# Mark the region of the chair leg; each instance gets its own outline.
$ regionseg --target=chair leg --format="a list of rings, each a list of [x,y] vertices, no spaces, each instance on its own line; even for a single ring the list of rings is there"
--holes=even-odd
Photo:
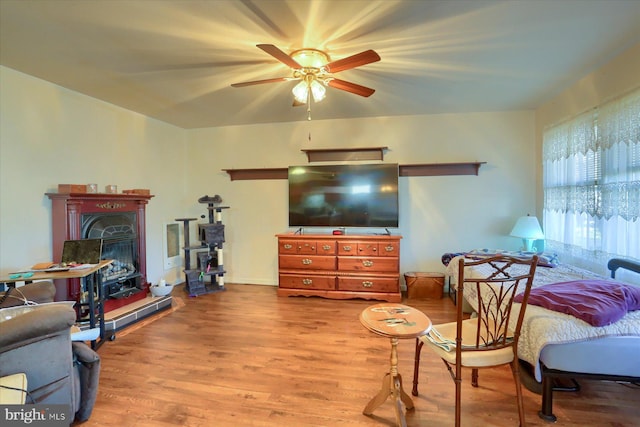
[[[518,360],[515,356],[513,360],[510,364],[516,388],[516,393],[520,427],[525,427],[526,425],[524,407],[521,386],[519,370],[519,365]]]
[[[472,371],[472,379],[471,383],[473,387],[478,387],[478,370],[477,368],[473,368]]]
[[[461,427],[461,388],[462,378],[457,377],[454,378],[455,388],[455,427]]]
[[[416,338],[415,354],[414,367],[413,386],[412,391],[412,395],[418,396],[418,380],[419,372],[420,356],[422,347],[424,343],[418,338]]]

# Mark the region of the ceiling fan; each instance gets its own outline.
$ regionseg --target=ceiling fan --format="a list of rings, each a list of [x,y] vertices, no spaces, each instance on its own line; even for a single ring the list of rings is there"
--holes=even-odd
[[[345,58],[330,62],[329,54],[317,49],[307,48],[296,50],[288,55],[276,46],[269,44],[258,44],[257,47],[261,49],[292,69],[292,76],[245,82],[232,84],[231,87],[242,87],[260,84],[290,81],[300,81],[292,90],[294,97],[293,106],[307,105],[308,118],[310,121],[310,109],[311,97],[316,103],[324,99],[327,86],[365,97],[371,96],[376,90],[343,80],[335,78],[333,74],[375,62],[380,60],[380,56],[373,50],[368,50]]]

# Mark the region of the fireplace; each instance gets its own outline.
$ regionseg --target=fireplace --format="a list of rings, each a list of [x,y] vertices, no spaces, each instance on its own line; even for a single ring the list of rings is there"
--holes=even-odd
[[[137,247],[136,212],[110,213],[94,212],[81,215],[82,239],[103,239],[102,259],[114,259],[113,263],[101,270],[103,293],[106,299],[125,299],[143,290],[141,284],[141,275],[139,271],[139,254]]]
[[[146,206],[152,195],[91,193],[46,193],[52,201],[53,259],[60,259],[64,241],[92,238],[103,239],[102,259],[114,259],[112,265],[102,271],[103,293],[105,298],[104,307],[107,312],[145,298],[148,293],[149,284],[146,278],[146,239],[145,212]],[[80,282],[76,279],[56,280],[56,300],[79,300],[81,296]]]

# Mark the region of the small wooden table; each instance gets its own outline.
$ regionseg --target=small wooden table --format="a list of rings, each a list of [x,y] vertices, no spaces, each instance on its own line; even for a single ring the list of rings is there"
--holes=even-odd
[[[99,341],[95,340],[91,342],[91,347],[95,350],[104,342],[106,337],[104,319],[104,298],[102,290],[102,284],[101,275],[97,273],[103,268],[113,263],[114,260],[102,260],[97,264],[87,268],[48,272],[44,271],[33,271],[33,276],[12,278],[10,276],[0,277],[0,283],[4,283],[8,286],[15,286],[15,282],[21,282],[30,283],[37,280],[44,280],[69,279],[76,278],[82,280],[82,290],[87,292],[87,302],[76,301],[78,317],[78,321],[82,321],[81,317],[82,306],[88,307],[89,315],[89,327],[94,328],[98,325],[100,332],[99,337]],[[111,340],[116,337],[112,335],[108,338]]]
[[[398,365],[397,345],[399,339],[414,338],[428,333],[432,326],[431,320],[422,312],[414,308],[402,304],[386,303],[381,303],[369,307],[361,312],[359,319],[363,326],[375,334],[391,338],[390,372],[384,375],[381,391],[370,400],[363,411],[364,415],[371,415],[374,410],[387,400],[391,395],[395,407],[396,421],[399,426],[406,427],[406,420],[402,408],[403,402],[408,410],[414,407],[412,399],[403,389],[401,376],[398,372]]]

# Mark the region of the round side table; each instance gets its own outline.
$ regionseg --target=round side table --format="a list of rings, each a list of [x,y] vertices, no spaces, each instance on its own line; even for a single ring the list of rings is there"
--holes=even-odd
[[[362,311],[359,317],[361,324],[370,331],[378,335],[390,338],[391,345],[390,368],[389,372],[385,374],[380,392],[370,400],[363,411],[364,415],[371,415],[374,410],[391,397],[394,403],[397,426],[406,427],[406,420],[402,408],[403,403],[408,410],[414,407],[412,399],[403,389],[401,376],[398,372],[398,365],[397,345],[399,339],[414,338],[428,333],[432,326],[431,320],[421,311],[406,305],[390,303],[381,303],[369,307]]]

